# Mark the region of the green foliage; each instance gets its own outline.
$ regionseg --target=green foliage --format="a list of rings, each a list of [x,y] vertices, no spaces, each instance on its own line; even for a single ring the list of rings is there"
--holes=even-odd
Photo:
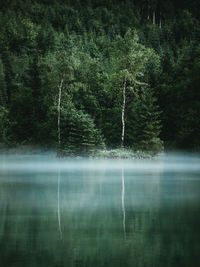
[[[195,42],[185,42],[182,43],[181,47],[177,49],[177,56],[168,53],[168,61],[166,56],[163,67],[164,71],[161,75],[160,80],[162,83],[160,87],[159,99],[164,111],[162,116],[163,124],[163,130],[162,134],[165,140],[181,148],[185,148],[195,150],[199,149],[199,115],[199,101],[200,97],[199,92],[199,72],[200,68],[199,61],[200,52],[199,47]]]
[[[6,95],[6,86],[5,75],[4,68],[1,58],[0,61],[0,106],[5,106],[7,102]]]
[[[136,99],[130,107],[128,114],[128,120],[133,123],[127,126],[127,140],[128,144],[134,148],[152,151],[161,151],[163,147],[162,141],[158,138],[161,130],[161,126],[159,106],[155,103],[157,102],[150,88],[143,88],[139,94],[137,95]]]
[[[8,110],[3,107],[0,106],[0,143],[5,143],[7,144],[9,140],[8,141],[9,137],[9,133],[8,135],[9,127]]]
[[[62,124],[61,145],[58,152],[58,156],[68,155],[66,156],[77,155],[86,155],[93,152],[97,149],[105,147],[104,143],[103,138],[99,130],[95,126],[94,122],[88,114],[86,114],[81,110],[77,110],[72,106],[69,105],[68,107],[62,110]]]
[[[119,149],[120,148],[116,149],[109,149],[111,150],[105,149],[107,150],[103,149],[97,150],[94,154],[93,152],[93,156],[97,158],[108,158],[115,159],[113,158],[120,159],[142,159],[151,158],[154,154],[155,153],[161,150],[154,150],[154,152],[137,150],[135,151],[131,149],[127,149],[123,148]]]
[[[149,76],[154,72],[158,71],[159,65],[159,58],[151,48],[147,48],[143,45],[139,43],[139,39],[136,33],[129,30],[125,35],[124,38],[119,37],[114,44],[114,48],[112,54],[111,60],[111,64],[113,72],[111,74],[111,84],[109,90],[114,90],[114,93],[118,95],[118,102],[121,107],[122,103],[122,91],[125,85],[126,102],[128,102],[128,110],[133,103],[139,106],[143,109],[143,113],[148,112],[154,108],[154,99],[149,96],[149,100],[145,91],[146,86],[149,81]],[[142,146],[143,149],[149,149],[150,144],[153,140],[153,134],[157,137],[158,135],[156,125],[152,125],[151,134],[149,133],[145,136],[142,131],[149,131],[144,128],[148,126],[141,124],[142,117],[138,110],[132,110],[133,113],[138,119],[137,123],[140,124],[140,130],[138,124],[134,126],[139,130],[133,130],[132,135],[136,135],[135,139],[139,135],[142,140],[137,140],[139,145],[142,142],[147,144]],[[134,125],[133,121],[129,120],[126,114],[126,107],[125,107],[126,127],[130,128],[129,124]],[[130,147],[137,144],[131,143],[131,139],[134,139],[134,137],[128,139]],[[156,121],[157,117],[154,117],[151,119]],[[137,99],[137,95],[140,95],[140,100]],[[152,136],[147,138],[148,134]],[[125,133],[125,141],[126,139],[126,131]],[[141,104],[145,106],[143,107],[141,105]]]
[[[7,142],[43,144],[53,146],[57,145],[57,121],[58,87],[63,79],[61,106],[61,133],[63,140],[62,146],[66,148],[71,137],[69,147],[77,145],[77,149],[87,151],[95,145],[103,143],[101,135],[105,136],[105,144],[110,147],[120,146],[122,95],[123,85],[126,77],[125,145],[151,150],[159,150],[162,146],[160,138],[181,148],[196,149],[200,148],[199,111],[200,101],[199,90],[200,26],[198,1],[149,1],[113,1],[85,1],[84,6],[80,0],[72,1],[21,1],[11,0],[0,3],[0,74],[1,142]],[[153,24],[153,17],[155,13],[155,24]]]

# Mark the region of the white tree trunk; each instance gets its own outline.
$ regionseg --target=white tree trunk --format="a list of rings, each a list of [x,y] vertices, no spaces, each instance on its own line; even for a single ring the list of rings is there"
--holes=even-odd
[[[160,15],[159,27],[161,30],[162,26],[162,22],[161,13]]]
[[[153,13],[153,24],[155,24],[155,10]]]
[[[126,239],[126,217],[125,202],[125,188],[124,173],[124,169],[123,167],[121,171],[122,185],[122,198],[121,196],[122,204],[122,210],[123,224],[123,228],[124,236]]]
[[[123,97],[122,112],[122,129],[121,144],[122,149],[124,147],[124,143],[125,127],[125,121],[124,116],[125,112],[126,98],[126,76],[125,78],[123,88]]]
[[[61,107],[61,98],[62,90],[63,80],[62,78],[59,86],[58,104],[58,143],[60,147],[61,140],[61,136],[60,131],[61,133],[60,128],[60,115],[61,111],[60,113]]]

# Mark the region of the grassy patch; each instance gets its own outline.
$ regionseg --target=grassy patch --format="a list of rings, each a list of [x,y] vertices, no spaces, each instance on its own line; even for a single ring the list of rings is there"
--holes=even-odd
[[[110,150],[98,150],[93,153],[92,156],[98,158],[114,158],[131,159],[148,158],[152,158],[150,157],[157,155],[153,152],[145,151],[138,151],[140,150],[135,151],[130,149],[112,149]]]

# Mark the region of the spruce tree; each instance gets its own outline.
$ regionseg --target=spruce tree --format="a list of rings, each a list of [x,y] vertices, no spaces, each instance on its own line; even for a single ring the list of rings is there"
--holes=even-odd
[[[61,141],[60,148],[58,151],[58,156],[70,155],[68,156],[75,155],[86,155],[90,154],[99,148],[104,148],[104,141],[102,136],[100,132],[96,127],[91,117],[87,114],[81,110],[75,109],[73,105],[69,105],[69,106],[62,110],[61,119]]]
[[[145,150],[154,151],[158,151],[162,150],[163,145],[159,137],[161,129],[161,123],[160,116],[161,112],[159,109],[156,98],[154,97],[151,88],[142,88],[140,93],[137,98],[134,102],[130,111],[129,119],[134,123],[129,126],[127,135],[128,135],[127,139],[132,143],[134,148]]]

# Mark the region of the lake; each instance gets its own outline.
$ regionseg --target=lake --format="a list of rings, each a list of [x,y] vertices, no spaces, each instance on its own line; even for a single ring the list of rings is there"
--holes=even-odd
[[[97,267],[101,266],[118,267],[163,267],[167,266],[194,267],[200,266],[200,156],[195,154],[164,154],[154,159],[142,160],[117,160],[73,159],[59,159],[53,153],[40,155],[0,155],[0,267],[8,267],[38,266],[43,267],[69,267],[74,266]]]

